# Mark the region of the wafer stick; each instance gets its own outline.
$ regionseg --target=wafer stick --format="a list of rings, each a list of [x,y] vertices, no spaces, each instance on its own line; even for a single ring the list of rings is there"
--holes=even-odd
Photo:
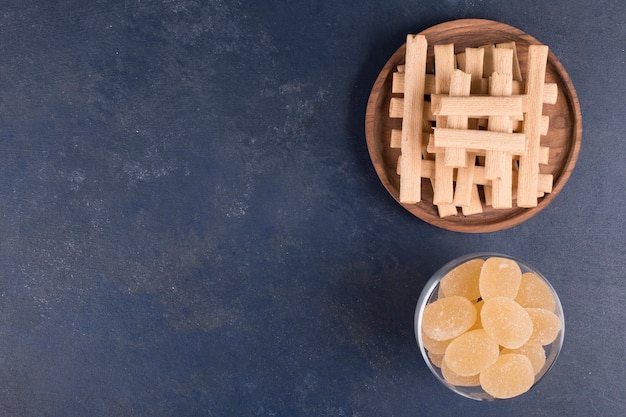
[[[543,103],[548,104],[554,104],[557,102],[558,96],[558,88],[557,84],[553,83],[544,83],[544,88],[542,98]]]
[[[455,70],[455,65],[454,44],[447,44],[443,45],[434,45],[435,63],[435,92],[438,94],[448,94],[450,90],[450,82],[452,74]]]
[[[476,150],[466,148],[466,162],[465,167],[458,168],[454,194],[453,205],[464,207],[463,212],[466,215],[477,212],[476,199],[478,196],[478,203],[480,203],[477,186],[473,182],[476,159]],[[472,92],[479,90],[481,86],[483,69],[484,52],[484,48],[466,48],[464,56],[464,69],[472,76],[471,87]],[[477,119],[468,120],[468,127],[477,128]],[[457,56],[457,62],[459,62],[458,55]],[[469,206],[473,207],[468,210]]]
[[[404,98],[397,97],[393,97],[390,99],[389,114],[389,118],[402,118],[404,114]],[[426,120],[434,121],[436,117],[432,114],[431,107],[431,102],[424,102],[423,109],[423,119]]]
[[[548,164],[549,160],[550,150],[550,148],[546,146],[540,146],[539,155],[539,163],[542,164]]]
[[[439,94],[431,95],[431,107],[432,111],[435,116],[463,115],[476,118],[492,116],[508,116],[522,118],[527,105],[526,95],[520,95],[505,97],[479,96],[455,97]]]
[[[450,84],[450,90],[449,94],[452,96],[469,96],[471,85],[471,74],[468,74],[460,70],[457,70],[452,73]],[[466,167],[466,149],[459,147],[454,147],[452,148],[446,148],[444,154],[444,164],[449,167]],[[449,116],[447,120],[447,127],[451,129],[468,129],[468,116],[456,115],[454,116]]]
[[[462,206],[462,213],[467,216],[479,213],[482,213],[483,210],[478,188],[475,184],[471,189],[470,204],[468,205]]]
[[[390,146],[392,148],[401,148],[401,144],[402,140],[401,138],[402,132],[401,134],[401,129],[392,129],[391,131]]]
[[[405,73],[396,71],[392,75],[392,93],[397,93],[401,94],[405,92],[404,91]],[[425,74],[425,94],[431,94],[435,92],[435,78],[434,74]]]
[[[558,96],[558,87],[556,83],[545,83],[543,97],[543,104],[555,104]],[[394,72],[392,78],[392,93],[404,93],[404,73],[398,72]],[[435,74],[426,74],[425,83],[425,94],[435,94]],[[477,85],[476,91],[472,91],[472,94],[487,94],[489,89],[489,77],[480,79],[480,89]],[[512,86],[512,94],[515,95],[523,94],[525,90],[525,82],[514,79]],[[477,48],[481,50],[485,48]]]
[[[476,153],[466,149],[466,166],[457,170],[453,204],[460,207],[466,207],[471,205],[474,191],[477,186],[474,182],[474,178],[476,167]]]
[[[434,45],[435,67],[435,89],[437,94],[449,94],[450,82],[452,74],[455,70],[454,44],[447,44],[445,45]],[[446,166],[442,158],[438,157],[435,160],[435,173],[433,199],[434,205],[451,204],[453,200],[453,195],[454,189],[453,178],[454,172],[453,168]],[[440,116],[436,118],[436,128],[445,127],[447,122],[447,117]],[[444,212],[450,212],[453,210],[444,210]]]
[[[491,187],[492,206],[495,208],[510,208],[512,205],[512,197],[511,193],[512,181],[512,154],[507,152],[492,150],[486,150],[485,157],[485,178],[492,180]],[[489,91],[490,96],[511,96],[512,92],[514,57],[514,49],[500,47],[493,50],[492,54],[494,73],[490,76]],[[509,133],[513,131],[511,118],[506,116],[490,116],[488,119],[488,130]]]
[[[530,45],[528,49],[527,72],[526,91],[528,107],[524,124],[524,129],[527,144],[526,153],[520,156],[517,205],[521,207],[535,207],[537,203],[536,193],[538,184],[541,123],[544,83],[548,52],[548,47],[544,45]]]
[[[415,203],[421,201],[422,126],[426,62],[427,52],[427,39],[422,35],[408,35],[406,42],[404,107],[401,140],[401,153],[404,159],[401,165],[400,186],[400,203]]]
[[[424,138],[427,139],[425,147],[425,151],[430,154],[443,153],[445,148],[439,147],[434,146],[434,134],[430,133],[424,133]],[[549,161],[550,148],[546,146],[541,146],[539,156],[539,164],[547,164]],[[484,149],[470,148],[466,148],[468,153],[472,153],[479,157],[482,157],[483,161],[482,163],[484,166],[484,159],[486,151]],[[519,159],[519,155],[513,155],[514,159]]]
[[[493,43],[488,45],[484,45],[479,47],[484,49],[484,56],[483,77],[487,79],[494,72],[493,53],[495,46]]]
[[[457,67],[460,70],[464,72],[468,72],[466,70],[466,53],[464,52],[460,52],[455,55],[456,59]]]
[[[510,133],[476,130],[468,130],[441,128],[435,128],[434,139],[434,145],[437,147],[458,147],[472,149],[480,149],[509,152],[513,154],[522,154],[525,150],[525,134],[521,133]]]
[[[486,187],[483,189],[488,190],[487,205],[491,205],[491,180],[487,180],[484,175],[485,171],[483,166],[475,166],[473,186],[476,187],[480,185]],[[553,175],[549,174],[539,174],[539,177],[537,193],[538,196],[552,192],[553,184]],[[435,175],[435,163],[431,160],[422,160],[421,177],[428,179],[433,180]],[[398,157],[396,172],[399,176],[400,175],[402,155]],[[518,178],[518,172],[513,169],[512,174],[513,182],[516,182]],[[516,199],[516,187],[512,187],[513,193],[513,199]],[[458,174],[454,181],[459,181]],[[454,203],[452,206],[456,206]]]
[[[516,45],[514,41],[509,42],[497,43],[495,48],[504,48],[512,50],[512,60],[513,58],[512,67],[512,76],[513,80],[517,81],[521,81],[523,80],[520,67],[517,51]]]
[[[512,157],[511,153],[501,151],[487,150],[485,157],[485,177],[492,180],[492,206],[495,208],[508,208],[512,207],[512,196],[511,192],[512,180]],[[512,74],[508,73],[494,73],[491,78],[491,83],[490,94],[495,95],[510,95],[512,79]],[[490,116],[488,123],[488,127],[490,131],[504,132],[508,133],[512,132],[512,126],[511,119],[506,116]],[[506,70],[509,68],[497,68],[500,70]]]
[[[430,180],[434,189],[435,165],[435,161],[431,160],[423,160],[421,167],[421,177],[426,178]],[[445,217],[455,215],[457,214],[457,208],[452,204],[442,204],[437,206],[439,217]],[[400,155],[398,159],[397,166],[397,172],[399,176],[401,170],[401,166],[402,156]],[[472,209],[476,211],[476,208]]]
[[[484,56],[485,48],[466,48],[465,53],[465,72],[471,74],[471,94],[480,94],[482,87],[482,78],[484,63]]]
[[[542,115],[541,120],[541,135],[547,135],[549,128],[550,121],[549,116],[546,115]],[[523,121],[521,120],[514,120],[512,121],[513,125],[513,131],[517,132],[521,131],[523,125]],[[486,124],[483,126],[481,127],[486,127]],[[426,114],[425,117],[427,116]]]

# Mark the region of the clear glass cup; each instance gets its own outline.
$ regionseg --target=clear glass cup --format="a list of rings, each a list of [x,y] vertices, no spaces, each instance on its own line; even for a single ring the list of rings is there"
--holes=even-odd
[[[441,369],[432,362],[423,343],[421,328],[423,313],[426,305],[437,300],[440,281],[448,272],[460,265],[471,260],[479,258],[486,259],[492,257],[500,257],[510,259],[516,262],[523,273],[530,272],[535,274],[545,282],[551,291],[555,301],[556,307],[554,312],[561,321],[561,328],[555,340],[551,344],[543,346],[546,353],[546,362],[536,375],[533,387],[544,377],[554,365],[563,345],[565,326],[563,310],[558,295],[547,279],[537,270],[525,262],[511,256],[492,252],[483,252],[464,255],[449,262],[432,275],[422,291],[417,303],[414,319],[414,329],[417,342],[422,355],[427,365],[436,378],[445,386],[454,392],[469,399],[485,401],[498,400],[484,391],[480,386],[470,387],[452,385],[444,379]]]

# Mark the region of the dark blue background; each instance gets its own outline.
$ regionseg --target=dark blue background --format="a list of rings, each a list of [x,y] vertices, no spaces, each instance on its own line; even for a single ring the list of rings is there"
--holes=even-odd
[[[577,1],[302,1],[139,0],[61,1],[11,0],[0,4],[0,416],[33,416],[620,416],[624,411],[626,292],[625,174],[626,12],[621,0]],[[549,46],[568,71],[577,90],[583,112],[583,147],[571,180],[555,201],[536,217],[510,230],[487,234],[462,234],[435,228],[410,215],[387,194],[369,160],[364,135],[365,106],[376,75],[407,35],[441,22],[466,17],[493,19],[518,27]],[[561,296],[567,323],[565,345],[554,370],[530,393],[509,401],[481,404],[454,395],[435,380],[422,360],[412,332],[414,303],[429,275],[456,255],[492,249],[522,258],[547,275]]]

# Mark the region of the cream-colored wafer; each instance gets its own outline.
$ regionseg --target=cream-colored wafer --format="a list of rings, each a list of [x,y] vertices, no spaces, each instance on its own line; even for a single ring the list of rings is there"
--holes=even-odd
[[[518,81],[522,81],[522,77],[521,70],[518,58],[516,45],[514,41],[509,42],[497,43],[495,48],[504,48],[509,49],[513,51],[512,58],[513,58],[512,67],[512,74],[513,80]],[[495,71],[498,72],[500,71]]]
[[[457,53],[455,57],[456,57],[457,68],[463,72],[467,72],[466,69],[466,53],[464,52],[459,52],[461,53]]]
[[[492,116],[508,116],[522,119],[527,101],[524,95],[517,95],[506,97],[497,97],[478,95],[479,96],[457,97],[453,97],[439,94],[435,94],[431,96],[431,104],[433,115],[438,116],[463,115],[476,118]]]
[[[392,148],[401,148],[401,140],[402,142],[401,136],[402,134],[401,129],[392,129],[391,131],[390,146]]]
[[[550,120],[549,116],[545,115],[542,115],[541,120],[541,135],[547,135],[548,133],[549,128]],[[513,127],[513,131],[516,132],[521,132],[523,128],[523,120],[512,120]],[[486,122],[485,124],[481,127],[486,127]],[[426,118],[426,113],[425,116]]]
[[[482,201],[481,201],[477,185],[473,185],[471,188],[470,200],[470,204],[465,206],[461,207],[463,214],[467,216],[475,214],[482,213],[483,210],[482,205]]]
[[[455,70],[454,44],[445,44],[443,45],[434,45],[435,63],[435,91],[439,94],[445,94],[449,93],[452,74]]]
[[[452,96],[469,96],[471,85],[471,74],[468,74],[460,70],[457,70],[452,73],[450,84],[450,90],[449,94]],[[444,164],[449,167],[466,167],[466,152],[465,148],[455,147],[453,148],[446,148],[444,152]],[[461,115],[456,115],[454,116],[449,116],[447,120],[447,127],[453,129],[468,129],[468,117]]]
[[[484,56],[485,48],[466,48],[465,53],[465,59],[466,63],[464,72],[471,74],[472,79],[471,93],[474,94],[480,94],[482,86],[482,78],[484,63]]]
[[[490,87],[489,92],[490,96],[496,96],[500,97],[511,96],[512,92],[513,49],[504,48],[496,48],[493,52],[493,63],[495,71],[490,78]],[[486,170],[485,174],[487,179],[498,179],[502,175],[506,175],[505,171],[510,171],[510,166],[511,156],[501,151],[487,150],[485,166]],[[512,125],[510,117],[493,115],[488,117],[488,129],[492,131],[512,133]]]
[[[483,77],[488,79],[489,76],[495,71],[494,67],[493,58],[493,52],[495,48],[495,44],[484,45],[479,47],[484,49],[484,60],[483,73]]]
[[[487,150],[485,157],[485,177],[492,180],[492,206],[497,209],[502,208],[512,208],[512,156],[510,153],[501,151]],[[489,94],[492,96],[510,96],[512,91],[513,54],[514,50],[507,48],[496,48],[493,52],[494,67],[495,71],[490,78],[490,87]],[[506,116],[490,116],[488,119],[488,130],[502,132],[511,133],[513,129],[510,117]]]
[[[486,150],[485,159],[485,177],[492,180],[492,206],[497,209],[502,208],[508,208],[512,207],[512,156],[509,152],[490,150]],[[491,83],[490,94],[494,95],[501,95],[505,96],[510,94],[512,81],[512,74],[508,73],[494,73],[491,78]],[[488,123],[488,127],[490,131],[504,132],[508,133],[512,132],[512,128],[511,119],[506,116],[490,116]],[[494,55],[501,55],[502,48],[495,50],[499,53],[494,52]],[[506,70],[509,68],[498,68],[501,70]],[[507,51],[513,52],[510,49],[504,49]]]
[[[526,91],[528,107],[525,117],[524,128],[527,144],[525,153],[520,158],[518,185],[517,205],[521,207],[534,207],[538,204],[536,194],[538,185],[541,124],[544,84],[548,52],[548,47],[544,45],[530,45],[528,51]]]
[[[389,117],[392,118],[402,118],[404,113],[404,99],[402,98],[397,97],[393,97],[390,99],[389,110]]]
[[[401,139],[401,149],[402,159],[400,181],[400,203],[415,203],[421,201],[421,178],[422,144],[424,93],[427,50],[427,41],[424,35],[408,35],[406,43],[405,85]]]
[[[543,104],[555,104],[558,98],[558,87],[556,83],[545,83],[544,87],[543,100]],[[392,93],[404,93],[404,72],[394,72],[392,78]],[[425,94],[435,94],[435,74],[426,74],[425,83]],[[475,87],[477,91],[472,91],[472,94],[487,94],[489,89],[489,77],[481,78],[480,87]],[[525,82],[514,79],[512,86],[512,95],[518,95],[523,94],[525,90]]]
[[[520,154],[525,151],[525,135],[521,133],[508,133],[487,131],[475,130],[466,130],[442,128],[435,128],[434,139],[434,145],[437,147],[459,147],[473,149],[482,149],[509,152],[513,154]]]
[[[394,93],[404,93],[404,86],[405,76],[404,72],[396,72],[398,71],[392,73],[392,88],[391,92]]]
[[[444,45],[434,45],[435,67],[435,90],[437,94],[442,94],[447,96],[449,92],[451,75],[455,70],[454,44],[446,44]],[[434,205],[451,204],[453,200],[454,185],[453,182],[454,169],[445,165],[443,158],[437,157],[435,161],[435,171],[433,201]],[[447,117],[440,116],[436,118],[436,127],[445,127],[447,122]],[[445,212],[451,213],[453,209],[449,208]]]
[[[435,168],[434,160],[422,160],[421,167],[421,177],[430,179],[434,178],[434,166]],[[399,176],[401,173],[402,155],[399,154],[397,162],[396,172]]]
[[[454,194],[453,204],[462,207],[463,214],[467,215],[482,212],[482,205],[478,193],[478,188],[473,182],[476,157],[476,150],[465,148],[466,162],[465,167],[458,168]],[[466,48],[464,56],[466,72],[471,75],[471,91],[474,92],[480,89],[483,70],[484,48]],[[468,120],[468,127],[471,122]],[[475,122],[473,127],[477,127]]]
[[[393,97],[390,99],[389,116],[391,118],[402,118],[404,114],[404,98],[398,97]],[[431,102],[424,102],[423,107],[423,120],[434,121],[436,117],[432,114],[431,107]]]

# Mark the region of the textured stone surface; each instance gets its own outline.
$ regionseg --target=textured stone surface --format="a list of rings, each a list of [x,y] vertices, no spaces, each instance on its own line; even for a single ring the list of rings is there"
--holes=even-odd
[[[60,1],[8,0],[0,4],[0,414],[6,416],[387,416],[616,415],[626,409],[623,392],[624,368],[612,365],[623,357],[626,295],[624,213],[626,143],[623,139],[625,11],[620,0],[500,3],[496,1],[282,2],[164,0]],[[517,26],[549,45],[571,75],[581,100],[585,133],[579,162],[564,192],[537,217],[511,230],[485,235],[465,235],[436,229],[411,216],[388,196],[374,172],[364,142],[364,108],[377,73],[409,34],[440,22],[465,17],[489,18]],[[566,311],[566,346],[549,376],[522,399],[487,406],[457,397],[436,381],[419,355],[411,324],[418,295],[430,275],[452,258],[478,250],[505,252],[534,264],[556,288]]]

